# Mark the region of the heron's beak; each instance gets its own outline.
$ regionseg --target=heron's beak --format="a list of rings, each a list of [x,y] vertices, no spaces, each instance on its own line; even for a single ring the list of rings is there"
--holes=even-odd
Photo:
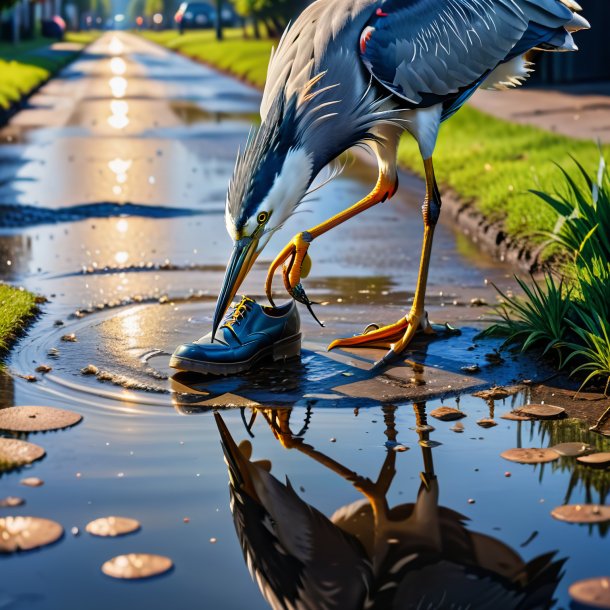
[[[222,288],[217,303],[214,317],[212,338],[214,338],[222,320],[230,304],[253,265],[259,255],[258,246],[259,240],[251,237],[247,237],[241,239],[235,243],[234,249],[228,264]]]

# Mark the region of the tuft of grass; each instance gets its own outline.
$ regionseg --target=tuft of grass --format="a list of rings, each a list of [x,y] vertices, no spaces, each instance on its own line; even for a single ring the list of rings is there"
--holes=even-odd
[[[584,376],[583,386],[595,380],[602,381],[606,395],[610,387],[610,178],[605,160],[602,155],[596,174],[589,174],[578,161],[574,161],[581,178],[578,182],[561,167],[561,187],[552,194],[535,190],[536,195],[560,216],[553,231],[546,233],[552,244],[558,246],[563,258],[559,268],[561,278],[549,273],[545,275],[543,287],[533,282],[530,286],[518,278],[524,297],[506,297],[497,310],[503,320],[488,329],[485,334],[505,335],[508,343],[520,343],[524,351],[534,347],[541,348],[544,355],[552,351],[557,355],[560,369],[570,363],[574,365],[571,375]]]
[[[164,31],[158,32],[148,31],[139,33],[145,38],[170,49],[228,72],[262,89],[266,80],[268,64],[273,46],[277,44],[275,40],[265,39],[244,39],[242,29],[226,29],[223,41],[219,42],[215,39],[215,33],[211,30],[201,30],[189,31],[182,35],[175,31]]]
[[[16,339],[23,333],[28,324],[38,313],[37,297],[27,291],[4,284],[0,284],[0,354],[5,353]]]

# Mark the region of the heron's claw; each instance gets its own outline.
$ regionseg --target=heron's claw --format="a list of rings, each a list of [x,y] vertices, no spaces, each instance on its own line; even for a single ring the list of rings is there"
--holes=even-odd
[[[305,305],[312,316],[321,327],[324,327],[324,325],[318,318],[313,310],[312,305],[318,305],[319,303],[310,300],[305,291],[301,283],[299,283],[295,286],[289,289],[290,294],[296,301]]]

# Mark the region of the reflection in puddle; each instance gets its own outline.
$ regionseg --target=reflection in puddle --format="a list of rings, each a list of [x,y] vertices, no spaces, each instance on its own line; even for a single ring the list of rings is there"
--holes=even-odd
[[[122,98],[126,95],[127,87],[128,83],[126,79],[121,76],[113,76],[108,82],[113,98]]]
[[[110,61],[110,69],[113,75],[120,76],[124,75],[126,73],[127,67],[125,60],[120,57],[113,57]]]
[[[111,100],[110,105],[111,115],[108,119],[108,124],[115,129],[121,130],[127,127],[130,121],[128,116],[129,110],[129,105],[127,101],[123,100]]]
[[[275,609],[290,607],[358,609],[418,608],[529,609],[551,607],[556,588],[562,577],[563,558],[557,560],[555,551],[548,551],[527,562],[512,548],[496,538],[468,529],[466,517],[439,504],[440,482],[434,468],[432,447],[438,444],[430,440],[431,427],[427,425],[425,403],[414,405],[422,461],[421,484],[415,503],[404,503],[391,507],[387,495],[397,473],[397,406],[383,407],[387,451],[375,481],[363,476],[303,440],[310,421],[295,435],[290,428],[291,410],[255,410],[250,421],[243,420],[249,432],[258,414],[266,421],[276,439],[287,449],[301,453],[351,484],[364,498],[337,509],[330,518],[302,499],[289,482],[283,483],[271,474],[272,463],[266,459],[252,461],[253,447],[251,441],[235,442],[219,413],[216,418],[229,471],[232,513],[235,527],[247,564],[265,599]]]
[[[113,36],[110,41],[108,48],[109,52],[113,55],[119,55],[125,52],[125,47],[121,39],[116,36]]]

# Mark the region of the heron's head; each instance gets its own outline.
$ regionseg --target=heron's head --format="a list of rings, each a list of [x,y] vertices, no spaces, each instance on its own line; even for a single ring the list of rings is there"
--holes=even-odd
[[[254,263],[272,236],[294,212],[309,188],[313,179],[313,162],[311,156],[297,139],[293,116],[285,115],[278,121],[265,121],[255,134],[251,136],[244,151],[238,155],[234,174],[228,191],[226,209],[226,225],[234,246],[217,304],[214,319],[214,335],[231,302]]]

